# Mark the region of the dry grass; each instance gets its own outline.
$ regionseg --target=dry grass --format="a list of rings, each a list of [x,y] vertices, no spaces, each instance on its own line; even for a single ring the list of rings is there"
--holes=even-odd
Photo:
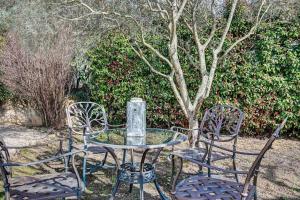
[[[268,152],[262,163],[258,186],[259,199],[286,200],[288,199],[293,200],[300,199],[300,141],[280,139],[274,143],[273,149]],[[84,199],[108,199],[112,189],[112,184],[115,179],[114,173],[112,169],[106,169],[88,176],[88,191],[84,195]],[[23,150],[13,157],[14,160],[21,161],[29,161],[43,158],[56,152],[57,143],[37,149]],[[170,186],[171,164],[166,158],[168,151],[164,151],[161,155],[160,159],[157,165],[158,180],[166,194],[169,196]],[[39,173],[51,173],[63,165],[57,163],[38,167],[24,168],[20,168],[14,171],[14,176],[23,175],[29,175]],[[259,151],[266,141],[262,140],[250,138],[240,138],[238,145],[239,150]],[[122,185],[116,199],[122,199],[127,200],[138,199],[139,195],[138,186],[134,186],[133,192],[129,195],[128,190],[129,186]],[[145,188],[145,199],[159,199],[158,195],[153,184],[148,184]],[[244,157],[238,157],[238,168],[245,170],[250,166],[254,158]],[[198,169],[197,166],[185,162],[184,173],[194,172]],[[220,165],[228,165],[227,162],[220,163]],[[187,144],[182,144],[181,147],[182,147]]]

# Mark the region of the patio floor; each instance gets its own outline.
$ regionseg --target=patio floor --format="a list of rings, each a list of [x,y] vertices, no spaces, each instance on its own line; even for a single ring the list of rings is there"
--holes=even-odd
[[[259,199],[282,200],[300,200],[300,141],[296,141],[283,139],[280,139],[275,142],[272,150],[268,152],[261,166],[261,172],[258,181],[258,191]],[[112,182],[116,179],[112,169],[106,169],[88,176],[88,191],[84,194],[83,199],[108,199],[112,189]],[[48,145],[37,148],[21,150],[14,154],[13,160],[19,162],[24,161],[31,161],[44,158],[57,152],[58,142],[51,143],[49,137],[44,143]],[[167,195],[170,196],[170,185],[171,165],[169,161],[167,160],[168,150],[165,150],[161,155],[157,165],[158,181]],[[14,176],[23,175],[29,175],[39,173],[51,173],[63,166],[60,162],[56,162],[49,165],[45,165],[33,167],[19,168],[14,171]],[[238,150],[259,151],[267,140],[263,140],[251,138],[240,138],[238,144]],[[121,186],[116,199],[130,200],[138,199],[139,195],[138,185],[134,186],[133,192],[129,194],[128,191],[129,187],[125,185],[121,185]],[[160,199],[153,184],[149,184],[145,186],[145,199]],[[254,158],[244,157],[237,157],[238,169],[247,170]],[[185,162],[184,173],[191,173],[197,171],[197,166]],[[225,162],[219,162],[220,165],[227,166],[231,163]],[[4,129],[0,129],[0,135],[4,135]],[[32,131],[33,134],[37,134],[38,131]],[[182,144],[182,148],[188,144]],[[91,156],[93,160],[95,157]]]

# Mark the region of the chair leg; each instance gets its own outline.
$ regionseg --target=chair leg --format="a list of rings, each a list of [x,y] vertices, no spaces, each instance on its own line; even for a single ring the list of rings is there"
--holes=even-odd
[[[59,155],[63,154],[63,140],[60,140],[59,142],[59,146],[57,151],[55,155],[57,155],[55,156]]]
[[[254,199],[255,200],[257,200],[258,196],[257,198],[257,188],[258,174],[259,171],[257,170],[255,173],[253,181],[253,185],[255,186]]]
[[[144,183],[143,180],[144,182],[143,175],[140,175],[140,181],[139,179],[140,187],[140,200],[144,200],[144,188],[143,187]]]
[[[257,200],[257,191],[255,191],[254,196],[254,200]]]
[[[175,193],[175,189],[177,181],[182,171],[183,165],[183,159],[180,157],[179,156],[180,165],[175,177],[173,181],[172,186],[171,193]]]
[[[86,188],[86,169],[87,159],[86,154],[83,159],[83,174],[82,172],[83,176],[82,174],[83,178],[82,176],[83,183],[83,187]]]
[[[172,168],[171,175],[171,183],[173,183],[175,174],[175,156],[173,155],[171,155]]]
[[[237,170],[235,159],[234,157],[232,163],[233,161],[233,168],[236,172]],[[235,178],[237,183],[239,183],[238,174],[235,174]]]
[[[199,165],[198,166],[198,174],[203,175],[203,167]]]
[[[133,188],[133,184],[130,184],[129,189],[129,193],[131,193]]]
[[[105,164],[107,159],[108,153],[109,152],[106,152],[102,161],[101,166],[102,168]]]
[[[81,191],[77,191],[77,199],[80,200],[81,198]]]
[[[73,148],[72,144],[73,146],[72,142],[73,144],[73,142],[69,140],[68,147],[68,152],[71,152]],[[67,157],[67,163],[66,163],[68,167],[70,165],[71,157],[71,155]]]
[[[208,170],[208,177],[211,177],[211,172],[210,168],[206,169]],[[208,162],[208,165],[210,165],[210,162]]]

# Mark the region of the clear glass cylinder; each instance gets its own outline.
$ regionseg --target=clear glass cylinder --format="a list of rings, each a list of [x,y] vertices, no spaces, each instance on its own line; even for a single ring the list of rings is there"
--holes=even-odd
[[[144,101],[140,98],[133,98],[128,102],[127,103],[127,136],[133,136],[144,137],[146,134],[146,102]]]

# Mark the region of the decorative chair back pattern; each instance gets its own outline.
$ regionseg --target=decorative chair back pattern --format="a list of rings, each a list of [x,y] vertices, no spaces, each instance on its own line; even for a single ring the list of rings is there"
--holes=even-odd
[[[209,138],[213,135],[217,139],[222,141],[222,137],[226,137],[228,139],[226,140],[234,138],[238,135],[240,127],[242,123],[244,116],[243,112],[237,108],[232,106],[226,105],[217,105],[207,110],[206,111],[200,125],[200,135]]]
[[[204,137],[205,150],[206,149],[205,153],[202,157],[202,163],[206,158],[209,165],[212,159],[213,149],[213,145],[215,145],[215,142],[228,142],[233,141],[232,148],[233,151],[231,156],[233,160],[233,169],[237,170],[236,169],[236,163],[235,159],[236,151],[237,138],[244,116],[243,112],[237,108],[229,105],[216,105],[206,111],[200,125],[200,129],[198,137],[196,143],[196,147],[201,148],[200,143]],[[235,175],[236,180],[238,183],[238,175]],[[210,177],[210,170],[209,168],[208,173]],[[223,156],[225,158],[229,156]]]
[[[67,121],[69,128],[74,133],[78,134],[82,134],[84,129],[88,134],[96,134],[100,133],[104,131],[108,128],[107,125],[107,118],[105,110],[103,106],[93,102],[78,102],[72,104],[66,109],[67,117]]]
[[[243,191],[242,196],[247,197],[247,192],[253,178],[254,178],[254,185],[256,185],[257,177],[259,170],[260,164],[266,152],[271,148],[273,143],[279,136],[279,134],[281,130],[284,126],[287,120],[287,117],[277,128],[270,138],[269,139],[259,154],[256,158],[248,172],[246,177]],[[246,199],[248,198],[243,198]]]

